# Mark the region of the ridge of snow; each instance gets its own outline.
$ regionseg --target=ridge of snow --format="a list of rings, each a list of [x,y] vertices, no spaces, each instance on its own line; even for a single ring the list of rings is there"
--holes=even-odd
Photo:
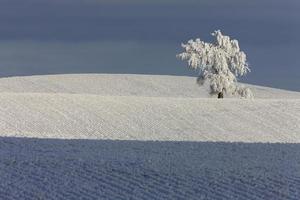
[[[210,98],[205,88],[196,84],[196,77],[157,75],[145,75],[123,74],[69,74],[65,75],[52,75],[34,76],[18,77],[0,78],[0,92],[33,93],[66,93],[89,94],[96,94],[106,96],[143,96],[178,97]],[[256,99],[263,98],[280,98],[284,99],[291,98],[295,98],[300,99],[300,92],[296,92],[246,84],[254,93]]]

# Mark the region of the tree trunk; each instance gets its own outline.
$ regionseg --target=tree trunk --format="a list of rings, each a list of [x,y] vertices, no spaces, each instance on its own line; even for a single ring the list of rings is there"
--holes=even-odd
[[[218,99],[222,99],[224,97],[223,92],[219,92],[218,95]]]

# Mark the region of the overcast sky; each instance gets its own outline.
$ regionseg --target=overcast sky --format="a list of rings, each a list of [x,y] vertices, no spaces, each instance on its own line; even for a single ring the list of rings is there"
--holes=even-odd
[[[254,0],[250,1],[236,0],[152,0],[145,1],[135,0],[0,0],[0,76],[67,73],[134,73],[184,75],[197,75],[197,73],[188,70],[183,62],[176,59],[175,55],[181,51],[180,43],[198,37],[207,41],[211,40],[210,32],[220,29],[227,34],[239,40],[241,48],[246,52],[252,71],[243,81],[251,83],[300,91],[300,62],[298,58],[300,53],[300,0]]]

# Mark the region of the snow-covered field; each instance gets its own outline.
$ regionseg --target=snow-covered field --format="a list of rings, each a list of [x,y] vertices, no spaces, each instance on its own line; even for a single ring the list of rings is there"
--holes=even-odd
[[[208,97],[206,91],[195,83],[195,78],[191,77],[136,75],[81,74],[4,78],[0,78],[0,199],[300,199],[300,93],[249,85],[255,94],[255,100],[229,99],[220,100]]]

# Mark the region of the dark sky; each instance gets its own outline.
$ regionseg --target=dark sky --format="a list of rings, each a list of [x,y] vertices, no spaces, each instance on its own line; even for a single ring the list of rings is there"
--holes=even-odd
[[[42,74],[73,73],[134,73],[184,75],[196,75],[198,74],[187,69],[185,63],[176,59],[175,55],[181,51],[180,44],[190,39],[198,37],[204,40],[211,41],[210,33],[217,29],[239,40],[241,48],[246,52],[252,71],[243,81],[250,83],[300,91],[300,36],[300,0],[254,0],[250,1],[236,0],[181,0],[151,0],[146,1],[136,0],[17,0],[0,0],[0,76],[8,76]]]

